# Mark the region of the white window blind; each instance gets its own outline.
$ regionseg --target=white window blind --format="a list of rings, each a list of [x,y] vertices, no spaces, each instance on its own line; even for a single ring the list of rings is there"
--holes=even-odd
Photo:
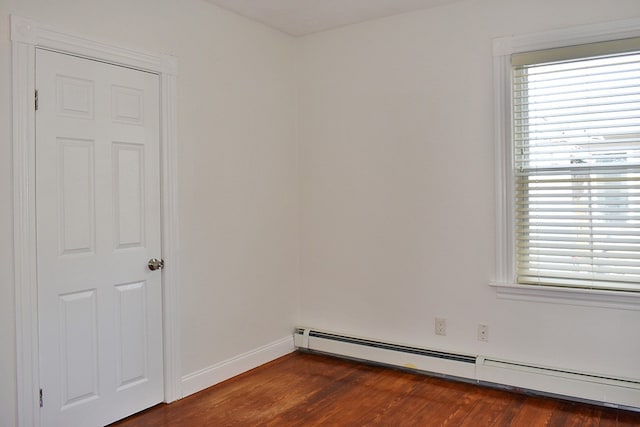
[[[514,55],[512,59],[512,118],[515,185],[515,239],[517,279],[518,283],[640,291],[640,38],[617,42],[612,42]]]

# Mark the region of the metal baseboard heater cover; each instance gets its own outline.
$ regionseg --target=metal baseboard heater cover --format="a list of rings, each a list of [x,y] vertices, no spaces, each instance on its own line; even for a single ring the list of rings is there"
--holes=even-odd
[[[349,358],[378,363],[435,374],[469,380],[475,380],[475,373],[476,355],[461,354],[380,341],[367,338],[353,336],[307,328],[297,328],[294,335],[294,343],[297,348],[327,353]]]
[[[358,337],[315,329],[299,327],[295,329],[294,338],[295,346],[300,349],[321,352],[343,357],[408,369],[488,385],[518,389],[592,403],[640,411],[640,380],[635,379],[615,378],[589,373],[570,371],[490,358],[479,355],[463,354],[380,341],[368,338]]]

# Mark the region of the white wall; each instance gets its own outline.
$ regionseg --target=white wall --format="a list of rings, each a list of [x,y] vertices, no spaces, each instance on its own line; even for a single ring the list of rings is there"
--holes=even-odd
[[[188,374],[284,337],[292,333],[296,296],[298,244],[298,196],[296,130],[295,39],[215,7],[201,0],[0,0],[0,169],[0,389],[0,426],[13,426],[15,421],[15,348],[12,261],[10,106],[11,76],[9,14],[13,13],[71,32],[133,48],[175,55],[179,62],[178,91],[178,116],[181,261],[182,331],[182,374]]]
[[[467,0],[428,10],[373,21],[305,37],[301,41],[301,103],[300,112],[302,223],[301,325],[399,342],[599,373],[638,378],[640,311],[501,300],[488,285],[493,276],[495,242],[492,38],[640,16],[640,3],[636,0]],[[446,317],[449,331],[446,337],[434,335],[434,317]],[[477,341],[477,324],[489,324],[489,344]]]

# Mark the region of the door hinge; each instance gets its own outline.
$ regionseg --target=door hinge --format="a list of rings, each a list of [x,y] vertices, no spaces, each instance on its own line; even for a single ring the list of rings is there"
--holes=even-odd
[[[38,108],[38,90],[35,90],[35,109],[37,112]]]
[[[39,391],[39,405],[42,409],[43,405],[43,391],[41,388]]]

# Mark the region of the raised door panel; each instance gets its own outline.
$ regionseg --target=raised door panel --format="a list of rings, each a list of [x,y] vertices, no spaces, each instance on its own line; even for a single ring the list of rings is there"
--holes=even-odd
[[[133,386],[148,380],[147,350],[148,340],[146,282],[137,282],[128,284],[119,285],[115,287],[117,295],[116,311],[118,326],[117,353],[118,357],[117,386],[119,390]]]
[[[58,165],[57,169],[59,177],[58,190],[58,204],[60,211],[58,215],[60,220],[59,229],[60,255],[95,252],[95,209],[94,146],[93,141],[63,138],[58,138]]]
[[[132,88],[114,85],[112,88],[112,120],[115,122],[137,125],[143,125],[144,121],[144,91],[136,88]]]
[[[144,151],[144,145],[127,143],[115,142],[112,149],[113,167],[114,212],[115,216],[114,239],[116,249],[144,246],[145,228],[144,202],[145,198],[144,177],[145,172]]]
[[[56,75],[56,111],[59,116],[87,119],[94,119],[94,82],[91,80],[62,75]]]
[[[62,410],[98,398],[99,392],[98,351],[97,292],[95,288],[66,295],[61,295],[59,299],[59,314],[60,358],[62,401]]]

